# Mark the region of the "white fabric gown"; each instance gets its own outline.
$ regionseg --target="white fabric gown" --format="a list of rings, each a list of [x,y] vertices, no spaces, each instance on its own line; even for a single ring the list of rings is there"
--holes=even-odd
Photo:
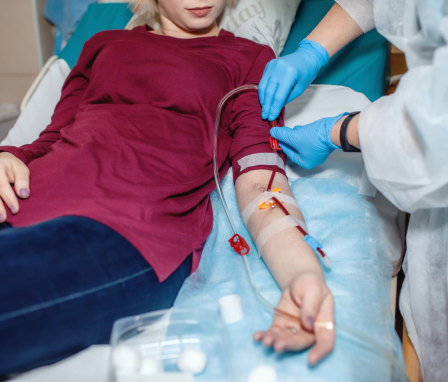
[[[406,275],[400,297],[400,309],[421,363],[424,380],[429,382],[448,381],[448,225],[448,0],[342,0],[338,0],[339,4],[360,24],[367,25],[365,10],[370,7],[378,31],[405,53],[409,70],[402,78],[395,93],[381,98],[362,110],[359,123],[359,134],[362,153],[370,180],[388,199],[401,209],[411,213],[407,236],[407,250],[403,268]],[[361,8],[360,3],[364,4],[362,18],[358,13]],[[355,3],[356,7],[349,5]]]

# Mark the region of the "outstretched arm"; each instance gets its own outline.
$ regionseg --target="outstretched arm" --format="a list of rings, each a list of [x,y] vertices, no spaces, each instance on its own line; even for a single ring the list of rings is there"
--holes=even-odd
[[[253,238],[263,246],[259,250],[263,258],[283,292],[276,309],[289,314],[276,313],[271,327],[266,331],[255,333],[254,339],[269,347],[273,346],[276,351],[305,349],[314,344],[309,354],[309,363],[315,364],[333,349],[335,337],[333,330],[321,323],[334,323],[334,304],[333,297],[326,284],[320,264],[314,252],[308,244],[303,240],[303,236],[294,226],[290,226],[273,235],[266,232],[265,227],[277,222],[285,216],[280,208],[258,209],[252,209],[248,206],[264,193],[272,172],[268,170],[254,170],[240,175],[235,182],[236,193],[240,210],[245,212],[247,226]],[[285,176],[277,173],[272,186],[281,188],[281,193],[293,197],[288,182]],[[295,217],[303,220],[301,213],[288,199],[284,204],[290,214]]]

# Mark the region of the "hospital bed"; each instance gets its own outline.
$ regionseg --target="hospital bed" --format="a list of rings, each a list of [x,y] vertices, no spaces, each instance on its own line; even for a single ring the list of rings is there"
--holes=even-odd
[[[216,301],[222,296],[235,293],[241,295],[245,317],[237,323],[224,325],[227,342],[226,348],[234,374],[231,381],[246,381],[252,369],[262,364],[275,367],[279,381],[405,381],[406,377],[400,343],[394,329],[394,288],[392,280],[398,269],[401,258],[401,240],[398,227],[399,213],[367,180],[360,154],[344,154],[338,151],[333,153],[325,164],[308,172],[288,163],[287,170],[293,192],[303,212],[310,233],[320,241],[333,263],[331,270],[326,270],[326,280],[335,297],[337,342],[333,353],[313,369],[306,364],[307,351],[278,355],[252,341],[252,332],[269,327],[272,316],[255,297],[240,257],[233,252],[226,241],[232,234],[217,193],[212,194],[214,217],[213,231],[206,243],[199,269],[186,280],[174,304],[174,311],[194,311],[198,314],[220,320]],[[304,94],[286,107],[286,124],[292,126],[346,111],[359,110],[383,94],[387,72],[387,43],[373,31],[356,41],[333,59]],[[19,145],[32,141],[50,120],[62,83],[77,59],[84,41],[99,30],[124,28],[132,16],[124,3],[92,4],[60,56],[50,60],[24,99],[21,116],[2,144]],[[108,381],[110,346],[96,345],[60,363],[28,372],[14,379],[18,382],[56,381],[99,382]],[[289,53],[331,6],[331,0],[308,0],[302,2],[294,19],[282,53]],[[254,249],[248,257],[256,285],[265,298],[275,304],[281,294],[265,265]],[[232,178],[229,171],[222,183],[225,197],[237,228],[254,248],[237,210]],[[218,380],[207,369],[196,379],[206,381]]]

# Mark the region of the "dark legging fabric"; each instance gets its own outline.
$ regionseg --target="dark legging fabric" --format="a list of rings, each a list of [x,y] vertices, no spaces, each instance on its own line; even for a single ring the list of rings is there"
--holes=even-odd
[[[23,371],[42,365],[52,363],[75,353],[93,344],[108,343],[113,322],[122,317],[170,307],[174,300],[183,282],[191,271],[191,255],[165,282],[159,283],[153,270],[134,247],[125,239],[107,226],[84,217],[66,216],[23,228],[13,228],[6,224],[0,224],[0,375]]]

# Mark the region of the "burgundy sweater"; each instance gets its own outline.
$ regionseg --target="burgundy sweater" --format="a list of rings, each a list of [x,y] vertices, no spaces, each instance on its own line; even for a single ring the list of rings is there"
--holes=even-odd
[[[209,193],[215,188],[212,164],[213,129],[218,103],[227,92],[240,85],[259,82],[266,63],[275,56],[271,49],[221,30],[218,36],[189,39],[181,39],[149,33],[149,27],[142,26],[131,30],[102,31],[87,41],[77,64],[67,78],[50,124],[35,142],[18,148],[6,146],[0,148],[15,155],[30,167],[30,199],[21,201],[19,213],[13,217],[10,213],[7,221],[14,226],[24,226],[65,215],[76,215],[91,218],[112,228],[132,243],[153,268],[162,282],[193,252],[193,270],[198,264],[201,248],[212,228],[213,217]],[[269,125],[260,119],[261,111],[256,90],[236,96],[225,109],[219,136],[219,164],[222,177],[232,163],[235,178],[243,172],[258,168],[272,168],[267,165],[241,169],[238,163],[240,159],[254,153],[272,153],[269,144]]]

